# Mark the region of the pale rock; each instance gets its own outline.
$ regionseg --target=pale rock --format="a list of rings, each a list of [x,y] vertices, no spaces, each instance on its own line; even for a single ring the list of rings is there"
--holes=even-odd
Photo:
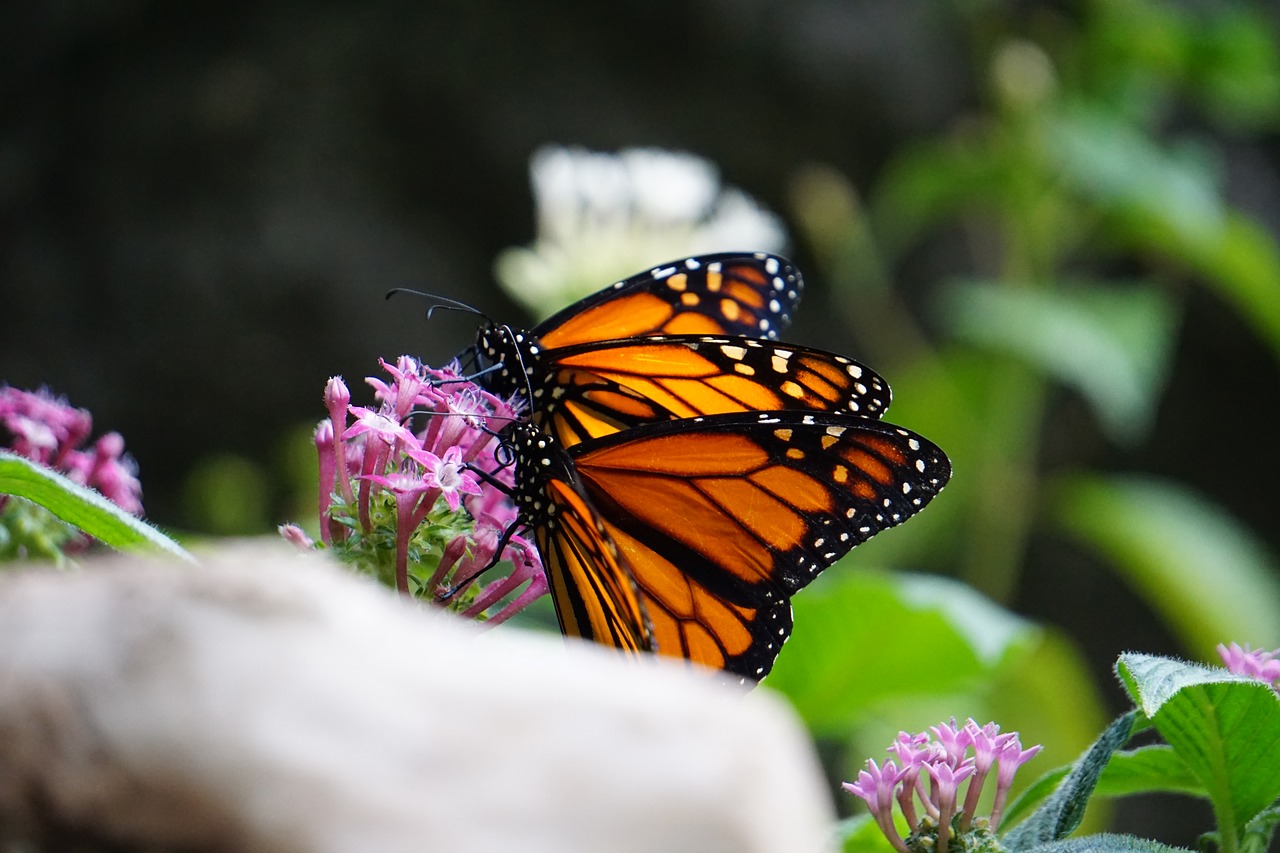
[[[0,574],[0,851],[137,849],[200,851],[594,851],[817,851],[831,845],[830,799],[807,738],[786,705],[761,688],[747,695],[677,665],[628,662],[606,651],[508,628],[481,634],[324,563],[253,545],[205,558],[200,566],[165,565],[124,557],[88,565],[79,573],[33,570]]]

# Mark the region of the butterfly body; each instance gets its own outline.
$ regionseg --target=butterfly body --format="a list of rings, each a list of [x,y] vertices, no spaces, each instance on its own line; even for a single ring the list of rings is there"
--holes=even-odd
[[[531,530],[542,561],[563,634],[582,637],[628,652],[653,651],[652,631],[631,572],[581,486],[570,460],[554,440],[532,425],[517,423],[507,433],[517,472],[514,497],[520,512],[520,523]]]

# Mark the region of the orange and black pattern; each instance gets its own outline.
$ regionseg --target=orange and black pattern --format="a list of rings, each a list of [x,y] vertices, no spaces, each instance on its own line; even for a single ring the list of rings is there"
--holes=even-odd
[[[562,632],[630,652],[652,652],[695,662],[755,682],[769,672],[792,627],[791,597],[854,546],[922,510],[950,478],[950,463],[939,448],[915,433],[878,420],[890,404],[890,388],[878,374],[848,358],[773,340],[791,319],[802,289],[801,276],[786,260],[768,254],[725,254],[688,258],[627,279],[570,306],[526,333],[490,322],[479,331],[475,352],[490,363],[479,378],[492,392],[524,399],[530,419],[510,428],[522,525],[531,530],[543,560]]]
[[[531,333],[550,349],[592,342],[662,334],[713,334],[774,339],[790,322],[803,290],[802,277],[790,262],[778,256],[764,253],[722,253],[687,258],[659,266],[618,282],[563,309],[534,328]]]
[[[725,254],[686,259],[622,281],[562,311],[527,333],[489,323],[479,331],[476,350],[494,366],[482,379],[493,392],[527,398],[531,420],[557,437],[564,446],[650,422],[729,412],[793,409],[845,412],[879,418],[891,401],[887,384],[869,368],[843,356],[768,340],[789,321],[803,286],[799,275],[786,260],[767,254]]]
[[[879,418],[891,402],[889,387],[879,375],[853,360],[827,352],[781,343],[744,338],[693,336],[658,336],[581,345],[548,352],[529,369],[533,396],[532,419],[567,446],[647,423],[721,413],[795,409],[839,412]]]
[[[647,649],[714,667],[754,682],[768,673],[791,629],[790,597],[853,547],[921,510],[950,478],[950,464],[940,449],[916,434],[884,422],[842,414],[778,411],[724,414],[650,424],[578,444],[563,452],[545,435],[541,454],[523,454],[516,481],[541,484],[540,493],[551,497],[557,528],[546,538],[553,549],[609,553],[610,559],[594,567],[596,574],[627,573],[615,582],[552,582],[552,596],[565,633],[628,649]],[[555,543],[565,534],[564,519],[582,507],[592,509],[601,525],[579,523],[578,537],[605,541],[569,547]],[[630,589],[638,590],[640,619],[621,620],[617,613],[638,609],[630,602]],[[642,629],[639,635],[618,637],[628,625]]]
[[[652,651],[652,631],[632,575],[607,532],[604,523],[585,496],[567,457],[546,435],[530,424],[516,424],[510,429],[509,438],[518,472],[514,497],[520,509],[522,523],[533,532],[561,629],[565,635],[586,638],[628,652]]]

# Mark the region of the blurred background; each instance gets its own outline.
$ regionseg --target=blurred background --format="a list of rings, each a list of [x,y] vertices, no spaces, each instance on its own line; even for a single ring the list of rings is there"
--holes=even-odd
[[[1119,0],[788,0],[305,3],[287,0],[205,6],[118,1],[11,5],[0,11],[0,318],[0,380],[24,389],[45,385],[94,413],[96,432],[119,430],[139,465],[149,519],[192,536],[267,533],[283,520],[312,521],[314,452],[309,443],[327,376],[357,381],[403,352],[439,365],[472,340],[474,320],[450,313],[426,322],[422,303],[382,299],[400,285],[466,300],[492,317],[524,324],[613,279],[690,252],[685,234],[654,230],[642,203],[622,192],[617,243],[564,234],[530,185],[531,156],[570,168],[592,150],[599,170],[625,148],[687,152],[776,245],[708,246],[783,250],[805,273],[808,291],[787,339],[852,355],[878,369],[896,392],[889,418],[937,440],[955,461],[954,483],[920,519],[864,547],[797,600],[797,631],[769,684],[789,693],[813,728],[837,777],[884,745],[882,731],[850,759],[855,729],[891,730],[1001,709],[1026,743],[1053,740],[1068,761],[1124,703],[1108,672],[1118,651],[1134,649],[1210,660],[1217,641],[1280,646],[1277,501],[1280,407],[1280,8],[1270,2]],[[977,633],[1008,627],[993,654],[971,632],[968,663],[948,659],[933,627],[868,605],[884,581],[877,567],[954,578],[1029,622],[982,610]],[[1123,805],[1117,826],[1187,844],[1208,812],[1173,830],[1166,804]],[[941,610],[970,594],[957,587],[929,587]],[[563,278],[564,292],[532,287]]]

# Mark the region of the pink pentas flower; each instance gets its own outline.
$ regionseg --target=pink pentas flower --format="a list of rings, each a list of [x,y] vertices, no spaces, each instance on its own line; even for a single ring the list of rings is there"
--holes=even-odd
[[[101,492],[104,496],[128,512],[138,515],[142,514],[141,485],[137,477],[137,467],[132,458],[125,455],[123,438],[116,432],[104,434],[95,444],[90,459],[85,483]]]
[[[843,783],[842,787],[845,791],[861,798],[866,802],[878,826],[895,848],[902,853],[907,853],[908,849],[902,838],[898,836],[893,820],[893,806],[896,792],[902,773],[893,760],[886,761],[883,767],[878,766],[874,760],[868,759],[866,769],[861,770],[855,783]]]
[[[433,488],[432,484],[422,477],[407,473],[392,473],[387,475],[362,475],[362,478],[377,483],[407,503]]]
[[[938,812],[938,827],[950,827],[956,811],[959,785],[973,774],[974,768],[972,759],[956,760],[949,754],[947,759],[925,765],[931,780],[930,789],[930,797]],[[950,833],[939,831],[935,848],[938,853],[946,853]]]
[[[394,471],[388,474],[362,474],[362,479],[378,485],[391,494],[394,500],[396,513],[395,536],[395,576],[397,589],[405,594],[410,593],[408,567],[410,540],[417,527],[434,504],[439,493],[428,479],[420,474],[401,471]]]
[[[519,512],[509,496],[513,472],[495,434],[519,415],[515,407],[464,378],[456,362],[440,370],[404,355],[394,362],[380,361],[385,376],[368,378],[377,406],[353,405],[346,383],[336,376],[327,382],[323,401],[330,417],[318,426],[314,437],[320,464],[320,528],[323,545],[343,560],[387,582],[405,594],[440,603],[464,615],[499,623],[547,592],[546,581],[536,550],[523,538],[511,534]],[[303,547],[309,547],[301,531],[285,526],[281,534]],[[509,571],[493,566],[501,561],[511,562]]]
[[[1017,733],[1002,734],[994,722],[981,727],[971,719],[959,726],[954,719],[921,733],[902,732],[888,750],[898,761],[889,760],[881,769],[871,759],[855,784],[846,783],[844,789],[867,801],[877,825],[897,850],[906,851],[928,850],[945,853],[956,835],[989,834],[998,824],[1017,769],[1041,750],[1038,745],[1023,751]],[[991,814],[985,817],[975,814],[982,788],[994,767],[997,782]],[[900,837],[893,821],[892,804],[896,804],[908,828],[908,839]],[[972,850],[975,845],[967,842],[959,847]],[[891,779],[885,771],[890,767],[896,768]]]
[[[547,580],[536,551],[523,537],[515,536],[508,539],[508,548],[513,554],[514,569],[507,577],[496,580],[479,591],[471,605],[464,611],[463,616],[475,617],[497,604],[512,593],[525,586],[511,601],[493,614],[489,620],[491,624],[500,624],[547,592]],[[497,540],[477,549],[469,565],[474,566],[483,559],[486,564],[495,552]]]
[[[290,523],[278,525],[278,531],[283,538],[300,548],[306,550],[311,549],[316,545],[311,538],[300,526]]]
[[[408,455],[422,466],[425,480],[440,491],[440,495],[445,499],[450,509],[456,511],[459,507],[463,495],[478,495],[482,493],[476,475],[465,468],[462,458],[462,449],[455,445],[446,449],[444,456],[438,456],[432,452],[415,448],[407,448]]]
[[[920,733],[912,734],[905,732],[900,732],[896,740],[887,750],[897,757],[900,765],[904,767],[918,765],[928,751],[931,742],[927,733]]]
[[[389,445],[394,444],[397,440],[405,442],[412,447],[418,439],[396,419],[391,417],[390,413],[354,406],[349,410],[358,420],[343,433],[343,439],[350,439],[367,433]]]
[[[999,726],[993,722],[981,727],[970,718],[963,727],[964,736],[967,746],[973,750],[974,780],[969,787],[968,796],[964,805],[964,817],[961,829],[966,830],[976,811],[978,798],[987,777],[992,768],[1005,752],[1008,746],[1018,740],[1015,733],[1000,734]],[[1003,801],[993,811],[993,822],[998,821],[999,814]]]
[[[997,786],[990,819],[992,825],[997,826],[1002,814],[1016,771],[1025,763],[1043,750],[1041,745],[1036,745],[1024,750],[1016,733],[1011,733],[1010,737],[1003,745],[997,760]]]
[[[948,759],[957,764],[962,760],[969,744],[967,732],[963,726],[956,726],[954,718],[950,724],[944,722],[930,728],[936,739],[936,743],[942,747]]]
[[[0,447],[57,471],[76,482],[99,491],[105,497],[130,513],[142,514],[141,491],[135,462],[124,451],[124,442],[117,432],[102,435],[89,449],[81,446],[92,430],[92,419],[88,411],[74,407],[45,389],[32,392],[0,385]]]
[[[1280,648],[1273,651],[1253,650],[1247,643],[1242,647],[1234,642],[1227,646],[1220,643],[1217,648],[1225,666],[1229,671],[1254,678],[1270,685],[1274,688],[1280,689]]]
[[[375,377],[367,377],[366,382],[375,389],[375,398],[381,403],[388,406],[398,420],[408,416],[427,382],[419,362],[410,356],[404,355],[398,358],[394,366],[390,365],[384,360],[379,360],[380,365],[392,375],[394,381],[387,383]]]
[[[45,389],[32,392],[0,385],[0,448],[53,471],[77,484],[93,489],[128,513],[142,515],[141,489],[135,462],[124,451],[124,439],[117,433],[109,432],[86,447],[92,428],[92,418],[87,410],[74,407]],[[58,564],[64,562],[67,555],[87,547],[93,539],[35,503],[0,495],[0,557],[23,556],[51,559]]]
[[[0,389],[0,422],[10,433],[9,449],[29,459],[59,470],[66,470],[65,458],[75,451],[91,432],[92,420],[87,410],[72,407],[62,398],[53,396],[46,388],[31,393],[3,385]]]

